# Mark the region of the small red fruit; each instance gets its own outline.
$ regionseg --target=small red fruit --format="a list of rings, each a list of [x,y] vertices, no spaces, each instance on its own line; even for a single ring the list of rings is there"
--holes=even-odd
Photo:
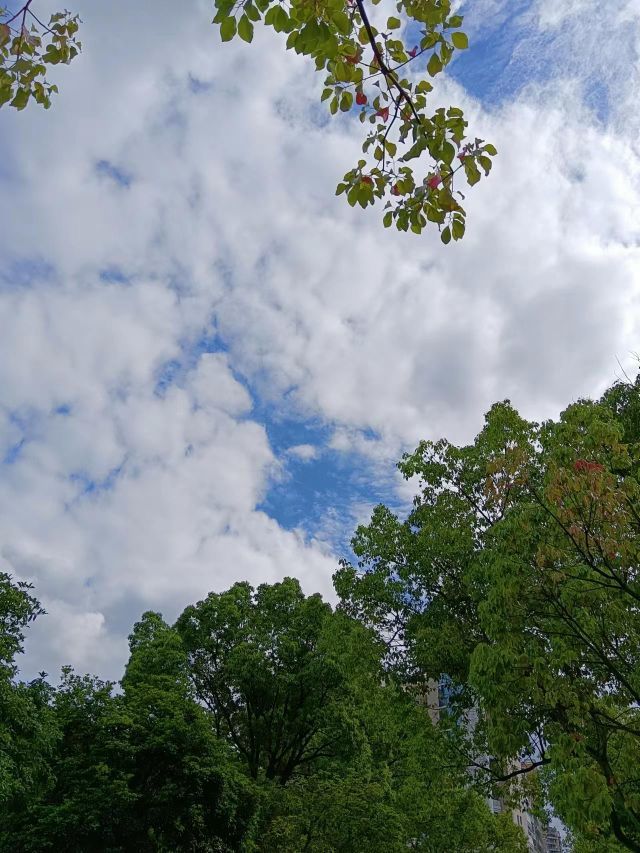
[[[463,153],[458,155],[458,158],[463,164],[466,158],[466,154]]]
[[[356,103],[361,106],[366,104],[367,102],[367,96],[362,92],[357,92],[356,97]]]
[[[394,184],[391,189],[391,194],[395,196],[397,196],[401,195],[400,191],[397,184]]]
[[[369,176],[362,176],[361,181],[361,183],[365,183],[369,185],[373,185],[373,179]]]
[[[360,55],[358,53],[356,54],[351,56],[347,56],[345,57],[345,61],[349,63],[354,65],[358,63],[360,59]]]
[[[439,175],[435,175],[428,179],[427,184],[428,187],[433,190],[437,189],[441,182],[441,179]]]
[[[389,117],[389,107],[385,107],[378,110],[377,109],[376,116],[377,116],[381,117],[383,121],[387,121]]]
[[[412,50],[408,51],[408,54],[412,59],[413,57],[414,59],[418,52],[418,48],[416,45]]]

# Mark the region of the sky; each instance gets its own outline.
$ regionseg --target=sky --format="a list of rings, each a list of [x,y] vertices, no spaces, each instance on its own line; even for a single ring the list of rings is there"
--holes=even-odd
[[[468,230],[462,243],[443,247],[436,233],[400,234],[382,229],[379,209],[350,209],[334,186],[359,157],[361,124],[345,115],[328,121],[318,104],[322,81],[309,62],[286,51],[281,37],[258,28],[253,44],[221,44],[207,2],[77,0],[84,52],[70,67],[57,70],[60,93],[49,113],[35,108],[0,115],[0,565],[19,579],[31,581],[47,612],[30,630],[23,673],[57,672],[63,663],[116,680],[121,673],[132,623],[147,609],[159,610],[172,622],[186,605],[244,578],[256,584],[296,575],[306,591],[332,596],[331,578],[357,524],[382,500],[402,512],[411,498],[411,485],[400,480],[394,462],[422,438],[472,441],[491,402],[507,398],[532,420],[552,417],[579,397],[597,395],[632,366],[640,344],[640,70],[640,2],[636,0],[469,0],[460,4],[471,45],[440,80],[433,103],[463,105],[474,131],[499,149],[492,176],[467,194]],[[37,0],[43,16],[57,7]]]

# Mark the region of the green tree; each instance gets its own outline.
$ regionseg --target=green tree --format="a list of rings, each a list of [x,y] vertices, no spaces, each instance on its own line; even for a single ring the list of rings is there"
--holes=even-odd
[[[304,853],[417,850],[426,853],[526,853],[524,836],[514,824],[492,815],[469,775],[462,754],[460,729],[435,727],[428,707],[405,685],[399,685],[382,669],[380,644],[372,631],[313,596],[305,597],[294,579],[256,589],[241,583],[186,610],[173,629],[157,613],[145,612],[130,636],[130,656],[117,694],[110,683],[64,668],[60,686],[54,690],[41,678],[29,685],[14,684],[14,656],[21,650],[25,625],[41,610],[25,585],[16,585],[6,575],[0,588],[4,630],[1,642],[10,697],[22,703],[19,725],[4,729],[5,762],[0,831],[0,852],[31,853],[38,851],[201,851],[205,853]]]
[[[640,713],[640,580],[640,503],[638,421],[639,382],[616,386],[598,403],[582,401],[568,408],[557,421],[538,425],[523,420],[508,403],[494,405],[473,445],[458,448],[446,441],[425,442],[399,465],[405,477],[418,477],[420,489],[408,518],[402,521],[382,506],[375,511],[369,526],[358,529],[353,545],[361,565],[344,564],[335,579],[345,609],[376,630],[387,643],[389,663],[409,679],[450,677],[457,689],[453,704],[458,713],[476,703],[480,712],[469,762],[486,750],[496,758],[486,771],[487,781],[515,779],[512,760],[527,757],[527,769],[540,767],[542,781],[559,815],[577,832],[607,844],[610,837],[627,849],[640,851]]]
[[[134,797],[128,786],[129,745],[127,739],[127,720],[122,715],[119,703],[112,695],[112,685],[88,676],[76,676],[70,668],[64,668],[59,689],[51,691],[49,713],[58,736],[55,748],[45,759],[48,772],[48,784],[11,803],[0,831],[0,850],[15,853],[67,850],[77,853],[90,850],[123,851]]]
[[[130,638],[131,656],[122,681],[124,692],[124,708],[131,720],[130,742],[133,758],[130,788],[136,795],[134,823],[140,827],[138,846],[133,847],[130,834],[128,849],[174,851],[238,851],[253,819],[255,797],[251,784],[243,775],[227,745],[215,735],[206,712],[193,698],[188,675],[186,654],[179,636],[157,613],[147,612],[135,626]]]
[[[287,36],[286,47],[313,60],[317,70],[325,75],[322,100],[328,102],[331,113],[356,113],[366,129],[362,148],[364,156],[338,185],[336,194],[345,193],[348,203],[364,207],[386,198],[384,225],[419,234],[428,223],[435,223],[445,244],[464,237],[466,212],[460,203],[464,198],[457,184],[461,172],[470,186],[489,173],[496,150],[493,145],[467,135],[467,123],[461,109],[439,107],[430,115],[431,80],[447,66],[455,51],[468,48],[468,36],[460,30],[464,18],[453,12],[451,0],[398,0],[389,6],[393,11],[381,30],[372,25],[367,0],[293,0],[288,5],[266,0],[215,0],[217,12],[213,22],[219,25],[222,42],[236,37],[251,43],[255,24],[260,22]],[[428,162],[416,176],[412,162],[427,154]],[[417,79],[410,67],[419,68]]]
[[[342,613],[335,613],[317,594],[305,598],[297,581],[289,578],[283,582],[254,589],[244,582],[186,609],[176,624],[189,654],[189,664],[197,697],[209,709],[216,732],[233,746],[262,792],[260,815],[254,836],[255,850],[294,853],[305,851],[404,851],[409,846],[430,853],[444,853],[449,850],[525,852],[521,830],[493,817],[481,795],[473,789],[459,748],[453,749],[456,732],[443,733],[432,724],[428,711],[407,691],[388,678],[381,666],[381,646],[368,630]]]
[[[79,53],[82,44],[76,38],[80,22],[79,17],[66,11],[52,14],[47,24],[43,23],[32,9],[33,0],[27,0],[18,10],[12,12],[0,6],[0,108],[6,104],[20,111],[26,107],[30,99],[48,109],[51,104],[51,95],[58,92],[57,86],[48,83],[46,78],[48,66],[70,63]]]
[[[304,597],[297,580],[287,578],[281,583],[259,586],[256,591],[247,583],[238,583],[225,593],[211,593],[205,600],[186,608],[175,625],[189,654],[189,664],[197,697],[211,712],[217,734],[228,741],[243,759],[252,778],[274,779],[285,785],[299,768],[311,766],[322,759],[350,754],[357,736],[352,710],[354,681],[379,671],[379,660],[375,648],[360,642],[363,628],[337,613],[317,595]]]
[[[44,612],[30,592],[32,588],[28,583],[14,581],[9,574],[0,571],[0,811],[15,800],[28,796],[48,782],[46,756],[53,747],[56,737],[49,711],[49,689],[42,677],[28,684],[15,682],[17,668],[16,657],[22,653],[26,627],[36,618]]]
[[[449,853],[452,849],[464,853],[526,853],[526,842],[522,832],[512,821],[492,815],[483,797],[472,785],[464,763],[450,740],[459,733],[449,732],[447,737],[432,722],[427,708],[418,704],[410,693],[389,682],[367,691],[357,704],[357,717],[365,736],[358,754],[346,762],[324,765],[311,774],[299,775],[279,794],[263,837],[263,850],[296,853],[303,851],[378,851],[382,853],[400,853],[409,849],[432,853]]]
[[[47,784],[32,785],[21,795],[9,798],[0,830],[0,850],[15,853],[67,850],[78,853],[95,850],[112,852],[201,851],[205,853],[240,851],[244,837],[249,834],[255,809],[255,793],[225,744],[214,736],[204,710],[191,698],[180,640],[156,613],[147,613],[135,627],[131,639],[131,657],[123,680],[124,694],[114,696],[113,685],[88,676],[79,677],[66,667],[59,689],[49,692],[49,705],[42,710],[57,736],[54,749],[37,757],[45,764]]]

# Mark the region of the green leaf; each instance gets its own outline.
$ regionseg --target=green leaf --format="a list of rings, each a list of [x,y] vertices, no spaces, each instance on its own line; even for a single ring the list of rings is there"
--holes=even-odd
[[[486,176],[488,175],[491,169],[493,164],[491,159],[487,156],[479,154],[477,158],[479,163],[483,168]]]
[[[493,156],[497,155],[497,151],[495,147],[491,144],[487,144],[485,145],[484,146],[484,151],[489,155]]]
[[[235,17],[227,17],[221,22],[220,27],[221,41],[226,42],[232,40],[236,33],[237,28]]]
[[[252,2],[247,2],[244,7],[244,11],[245,13],[251,21],[256,22],[260,20],[260,12]]]
[[[468,183],[471,187],[479,181],[481,176],[476,164],[471,158],[467,157],[464,162],[464,168]]]
[[[387,21],[387,29],[399,29],[401,26],[401,22],[399,18],[393,17],[389,17]]]
[[[372,196],[372,191],[371,187],[367,184],[361,184],[358,188],[358,202],[363,209],[366,208],[368,203],[373,201]]]
[[[451,37],[452,42],[455,48],[462,50],[467,49],[469,44],[468,37],[465,33],[461,32],[454,32]]]
[[[278,6],[273,6],[267,10],[264,19],[264,24],[268,26],[273,26],[275,29],[275,23],[277,15]]]
[[[336,190],[335,195],[338,196],[344,192],[345,192],[347,188],[347,184],[343,183],[339,183],[337,186]]]
[[[430,58],[427,65],[427,70],[430,75],[434,76],[439,73],[442,69],[442,63],[440,59],[436,53],[433,53]]]
[[[238,25],[238,34],[241,39],[248,43],[252,42],[254,31],[253,23],[249,19],[247,15],[243,13]]]
[[[464,235],[465,231],[465,227],[464,220],[454,218],[452,225],[452,231],[453,239],[457,240],[461,239]]]
[[[353,104],[353,94],[349,91],[343,91],[340,101],[340,110],[344,112],[349,110]]]
[[[12,101],[11,102],[11,106],[15,107],[17,110],[21,110],[25,108],[28,102],[30,93],[29,89],[23,88],[17,89],[17,91]]]
[[[386,228],[390,227],[392,223],[393,217],[392,211],[387,211],[384,215],[383,220],[383,224],[385,228]]]
[[[62,58],[61,50],[56,49],[53,45],[49,45],[46,51],[42,57],[43,61],[49,64],[59,64]]]
[[[344,11],[340,10],[333,13],[332,18],[334,24],[338,32],[342,35],[347,36],[351,30],[351,20],[347,14]]]
[[[288,36],[286,43],[286,49],[295,49],[298,53],[302,52],[298,43],[300,41],[301,35],[297,30],[293,30]]]
[[[273,28],[278,32],[283,32],[288,30],[289,24],[289,18],[286,12],[280,5],[274,7],[274,19]]]
[[[446,245],[451,241],[451,231],[448,225],[441,231],[441,238],[442,242]]]
[[[0,88],[0,108],[4,104],[11,100],[12,94],[12,90],[10,86],[2,85]]]
[[[442,148],[442,153],[441,155],[442,159],[447,165],[451,165],[454,159],[456,152],[454,145],[448,141],[444,141]]]

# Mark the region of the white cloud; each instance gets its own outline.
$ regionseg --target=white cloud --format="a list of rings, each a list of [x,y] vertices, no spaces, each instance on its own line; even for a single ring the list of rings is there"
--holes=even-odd
[[[291,456],[303,462],[313,461],[319,457],[319,451],[316,446],[309,444],[300,444],[292,446],[287,449],[287,455]]]
[[[313,541],[287,530],[257,509],[272,477],[283,475],[244,384],[245,379],[280,412],[312,417],[333,425],[332,447],[389,465],[400,449],[427,435],[467,439],[480,427],[481,414],[495,399],[509,396],[530,417],[546,417],[580,394],[599,393],[638,344],[639,163],[631,140],[618,131],[594,125],[569,82],[554,93],[535,90],[489,114],[451,83],[442,97],[465,102],[474,128],[500,148],[493,176],[468,193],[469,227],[463,244],[443,248],[434,234],[418,238],[382,230],[379,212],[352,210],[333,196],[333,185],[358,157],[360,125],[343,120],[320,127],[311,120],[315,80],[308,63],[284,51],[282,42],[258,30],[253,46],[220,44],[206,3],[186,4],[178,16],[168,3],[113,3],[82,7],[85,52],[78,64],[60,72],[61,93],[51,111],[2,116],[3,190],[12,203],[0,240],[6,263],[39,257],[54,266],[51,277],[34,271],[30,285],[0,290],[0,447],[15,458],[0,480],[0,537],[3,557],[21,576],[34,579],[50,613],[36,630],[31,654],[37,669],[65,662],[117,675],[131,622],[147,607],[162,608],[171,619],[188,601],[245,577],[257,583],[293,573],[303,577],[306,589],[328,591],[335,560],[326,546],[341,523],[328,508],[322,534]],[[131,176],[128,188],[94,169],[104,159]],[[198,341],[219,333],[229,351],[200,354]],[[168,362],[177,362],[174,379],[160,396],[153,391]],[[317,450],[304,444],[288,450],[304,460]],[[106,282],[100,272],[119,269],[126,281]]]

